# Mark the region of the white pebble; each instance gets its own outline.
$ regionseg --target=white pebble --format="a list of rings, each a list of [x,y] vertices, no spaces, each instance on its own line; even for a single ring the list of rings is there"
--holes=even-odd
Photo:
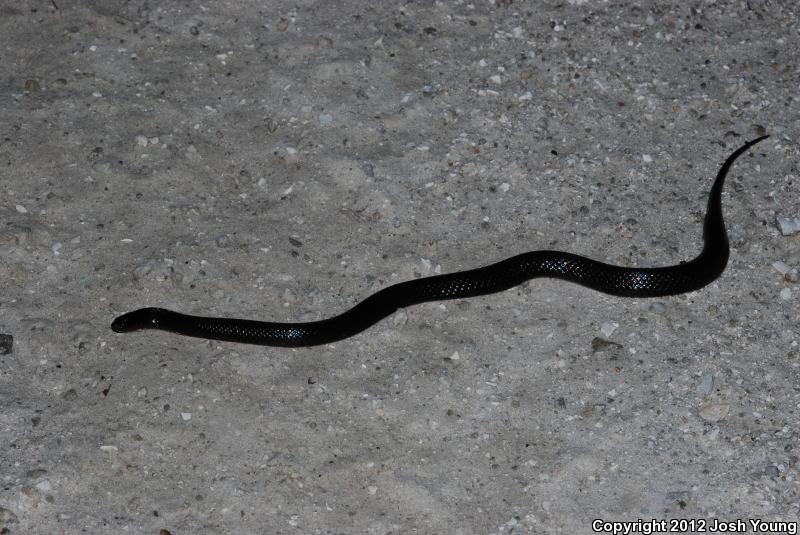
[[[321,125],[327,125],[332,123],[333,121],[333,117],[331,114],[323,113],[318,115],[318,120]]]
[[[782,261],[776,261],[772,263],[772,267],[778,271],[781,275],[785,275],[789,272],[791,268],[787,264]]]
[[[24,206],[17,204],[15,207],[16,211],[23,214],[28,212],[26,208]]]
[[[500,85],[502,84],[502,80],[500,76],[498,75],[494,75],[490,77],[489,76],[489,81],[494,84],[496,85]]]
[[[138,146],[145,147],[148,145],[148,140],[146,136],[140,135],[135,137],[135,139]]]
[[[109,452],[117,452],[118,450],[119,449],[115,446],[111,445],[101,445],[100,448],[102,451]]]
[[[713,387],[713,374],[707,373],[703,375],[700,387],[704,394],[708,394],[712,391]]]
[[[646,163],[650,163],[654,160],[653,159],[650,155],[646,154],[643,154],[642,156],[642,160]]]
[[[391,320],[395,327],[400,327],[404,326],[407,322],[408,318],[407,313],[401,309],[394,314]]]
[[[192,415],[191,413],[181,412],[181,417],[184,421],[188,421],[191,420]]]
[[[504,193],[508,192],[510,188],[510,184],[509,184],[505,182],[499,186],[500,191]]]
[[[619,324],[615,322],[606,322],[601,325],[600,329],[602,334],[606,337],[610,337],[615,331],[619,326]]]
[[[792,293],[791,289],[787,288],[783,288],[780,293],[780,297],[784,300],[789,301],[792,297]]]
[[[777,217],[776,220],[777,225],[782,235],[787,236],[800,232],[800,217],[786,218],[788,217]]]
[[[528,101],[532,100],[532,93],[529,91],[519,96],[518,99],[520,101]]]

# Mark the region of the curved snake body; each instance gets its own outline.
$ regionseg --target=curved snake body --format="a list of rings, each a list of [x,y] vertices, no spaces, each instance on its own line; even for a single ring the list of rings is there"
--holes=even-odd
[[[382,289],[341,314],[327,319],[302,323],[278,323],[240,319],[193,316],[158,308],[144,308],[121,315],[114,320],[111,327],[116,332],[121,333],[147,329],[156,329],[193,337],[251,344],[290,347],[319,345],[344,339],[362,331],[401,308],[425,302],[473,297],[504,291],[533,278],[542,277],[558,278],[583,285],[607,294],[624,297],[655,297],[679,294],[702,288],[718,277],[727,265],[729,246],[721,209],[721,193],[726,175],[736,159],[751,147],[769,136],[763,136],[745,144],[729,156],[720,169],[710,191],[703,230],[704,248],[696,258],[673,266],[641,268],[615,266],[570,253],[549,250],[527,252],[481,268],[406,281]]]

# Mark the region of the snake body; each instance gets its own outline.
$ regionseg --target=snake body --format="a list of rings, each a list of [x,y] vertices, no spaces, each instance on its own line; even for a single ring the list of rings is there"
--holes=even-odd
[[[193,316],[159,308],[143,308],[118,316],[110,326],[115,332],[122,333],[146,329],[156,329],[193,337],[258,345],[290,347],[319,345],[345,339],[366,329],[401,308],[425,302],[473,297],[504,291],[536,277],[551,277],[574,282],[604,293],[624,297],[655,297],[679,294],[702,288],[717,278],[725,269],[729,255],[729,245],[721,209],[721,194],[725,178],[734,161],[751,147],[769,136],[763,136],[745,144],[732,153],[722,165],[711,188],[703,230],[703,249],[696,258],[673,266],[641,268],[615,266],[566,252],[544,250],[527,252],[480,268],[405,281],[382,289],[341,314],[327,319],[302,323],[278,323],[240,319]]]

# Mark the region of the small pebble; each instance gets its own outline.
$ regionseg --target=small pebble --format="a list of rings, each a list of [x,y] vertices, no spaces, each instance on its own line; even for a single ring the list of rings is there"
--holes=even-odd
[[[712,391],[714,382],[713,375],[709,373],[703,375],[700,387],[702,392],[707,395]]]
[[[611,336],[619,326],[619,324],[615,322],[604,322],[600,328],[601,333],[607,338]]]
[[[190,161],[195,162],[201,161],[202,157],[194,145],[190,145],[184,150],[186,158]]]
[[[181,413],[181,417],[184,421],[188,421],[191,420],[192,416],[192,414],[190,413],[183,412]]]
[[[769,477],[778,477],[779,475],[779,471],[777,467],[778,466],[772,465],[768,465],[765,470],[765,474]]]
[[[401,327],[405,325],[408,321],[408,317],[406,312],[402,310],[397,310],[392,317],[391,321],[394,327]]]
[[[728,414],[730,410],[730,405],[725,403],[711,403],[713,404],[708,404],[702,407],[699,413],[702,419],[711,422],[716,422],[725,418]]]
[[[786,218],[788,217],[776,217],[776,223],[778,228],[783,236],[788,236],[800,232],[800,217]]]
[[[795,283],[800,281],[800,274],[797,268],[793,268],[781,261],[777,261],[772,263],[772,267],[776,269],[783,276],[784,280],[790,282]]]
[[[650,155],[646,154],[643,154],[642,156],[642,160],[646,163],[650,163],[654,160],[653,159]]]
[[[38,479],[47,474],[47,471],[43,469],[33,469],[31,470],[30,470],[26,473],[26,477],[31,479],[33,480]]]
[[[321,125],[328,125],[332,123],[333,121],[333,116],[329,114],[325,113],[323,113],[318,115],[318,120]]]
[[[7,524],[19,522],[18,521],[17,515],[12,511],[4,507],[0,507],[0,524]]]
[[[791,289],[787,288],[783,288],[780,293],[780,297],[784,300],[789,301],[792,297],[792,293]]]
[[[777,270],[777,271],[783,275],[784,275],[790,271],[790,266],[785,263],[781,261],[776,261],[772,263],[772,267]]]
[[[334,44],[332,39],[328,37],[322,37],[318,38],[316,43],[319,48],[333,48]]]
[[[133,270],[133,275],[134,279],[138,280],[143,278],[151,272],[155,264],[153,260],[149,260],[141,265],[137,267]]]

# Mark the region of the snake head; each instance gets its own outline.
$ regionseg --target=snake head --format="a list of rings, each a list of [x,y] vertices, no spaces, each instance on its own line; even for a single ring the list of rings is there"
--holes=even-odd
[[[119,316],[112,321],[111,328],[114,332],[121,333],[131,332],[139,330],[157,328],[159,322],[159,318],[165,310],[158,308],[142,308]]]

